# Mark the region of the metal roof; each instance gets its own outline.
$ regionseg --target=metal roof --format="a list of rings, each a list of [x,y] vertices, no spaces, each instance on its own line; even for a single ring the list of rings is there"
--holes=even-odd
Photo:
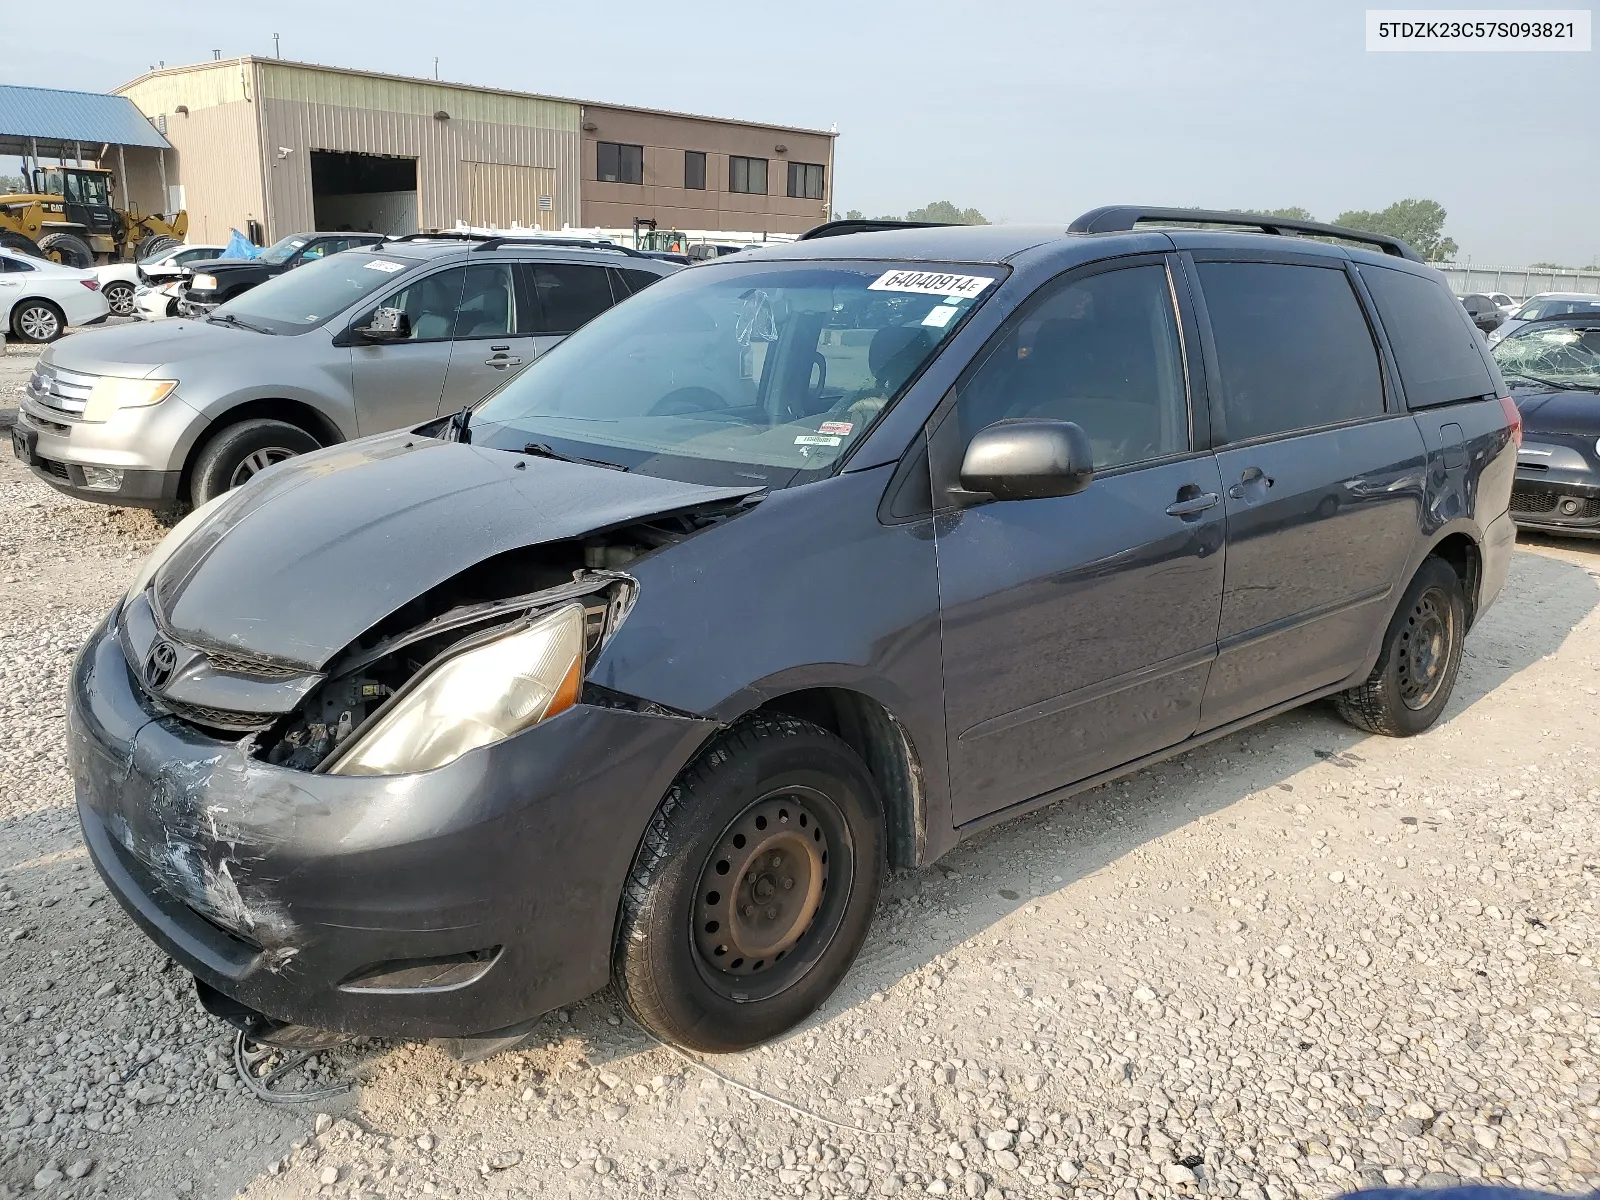
[[[59,153],[81,143],[86,157],[95,157],[103,144],[170,149],[170,143],[126,96],[0,84],[0,154],[23,154],[31,138],[41,143],[40,150]]]

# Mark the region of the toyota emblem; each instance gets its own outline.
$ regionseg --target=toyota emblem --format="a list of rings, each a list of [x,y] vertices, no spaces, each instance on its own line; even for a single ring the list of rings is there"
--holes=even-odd
[[[177,650],[168,640],[158,638],[151,647],[146,658],[144,672],[146,685],[153,690],[158,690],[164,687],[170,680],[177,664]]]

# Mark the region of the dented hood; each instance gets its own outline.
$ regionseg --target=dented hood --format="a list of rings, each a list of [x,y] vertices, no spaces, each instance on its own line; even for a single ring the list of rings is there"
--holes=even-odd
[[[359,635],[412,599],[484,559],[527,546],[588,535],[656,516],[724,505],[763,490],[758,487],[709,487],[500,451],[400,432],[335,447],[287,462],[226,499],[161,568],[155,579],[155,600],[170,630],[180,637],[320,668]]]

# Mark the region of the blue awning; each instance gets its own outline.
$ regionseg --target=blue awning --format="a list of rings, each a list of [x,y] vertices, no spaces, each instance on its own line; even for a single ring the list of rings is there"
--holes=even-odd
[[[86,157],[95,156],[103,144],[169,149],[171,144],[126,96],[7,85],[0,85],[0,154],[23,154],[31,139],[40,143],[40,152],[59,153],[81,143]]]

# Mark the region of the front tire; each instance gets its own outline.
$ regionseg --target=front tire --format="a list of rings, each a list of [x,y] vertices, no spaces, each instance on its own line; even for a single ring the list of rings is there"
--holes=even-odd
[[[1334,697],[1336,712],[1349,723],[1368,732],[1405,738],[1424,732],[1438,720],[1450,698],[1462,658],[1466,621],[1465,597],[1460,578],[1450,564],[1431,556],[1419,568],[1391,621],[1379,658],[1366,682]]]
[[[108,283],[102,287],[102,293],[105,297],[112,313],[119,316],[128,316],[134,312],[134,287],[130,284],[121,280]]]
[[[22,342],[34,344],[50,343],[61,337],[66,328],[66,319],[61,309],[50,301],[41,299],[30,299],[17,304],[12,310],[11,327],[13,335]]]
[[[240,485],[260,471],[287,459],[319,448],[318,441],[303,429],[287,422],[269,419],[249,419],[224,427],[207,442],[195,461],[190,480],[190,496],[196,506]]]
[[[819,1008],[845,975],[864,941],[876,904],[884,857],[883,807],[875,782],[859,756],[838,737],[809,722],[779,715],[750,717],[714,739],[681,774],[651,819],[627,880],[613,959],[613,975],[624,1002],[639,1023],[664,1042],[706,1052],[741,1051],[786,1032]]]
[[[39,249],[46,258],[57,262],[61,265],[81,269],[89,269],[95,266],[94,254],[88,242],[75,234],[64,232],[53,232],[40,237],[38,242]]]
[[[136,261],[143,261],[182,244],[179,240],[167,235],[152,233],[146,235],[137,242],[134,256]]]

